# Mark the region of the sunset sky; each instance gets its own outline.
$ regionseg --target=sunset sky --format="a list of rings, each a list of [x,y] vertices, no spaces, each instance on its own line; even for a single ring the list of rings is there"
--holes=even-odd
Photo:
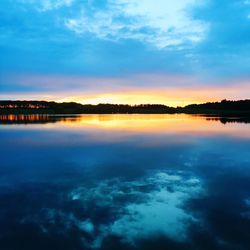
[[[250,0],[91,0],[1,0],[0,5],[0,99],[74,101],[84,103],[127,103],[131,104],[146,103],[160,103],[174,106],[226,99],[250,99]]]

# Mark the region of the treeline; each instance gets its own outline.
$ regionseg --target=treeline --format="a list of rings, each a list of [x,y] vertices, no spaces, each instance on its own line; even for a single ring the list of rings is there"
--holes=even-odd
[[[201,104],[194,104],[183,107],[179,107],[175,108],[164,105],[154,104],[128,105],[109,104],[87,105],[71,102],[66,103],[62,103],[42,101],[10,101],[0,101],[0,113],[5,114],[118,114],[127,113],[131,114],[135,113],[150,114],[164,114],[181,113],[204,114],[232,115],[250,115],[250,100],[246,100],[234,101],[223,100],[220,102],[212,102]]]
[[[243,100],[235,101],[223,100],[220,102],[210,102],[202,104],[192,104],[185,107],[184,106],[184,111],[188,113],[195,113],[199,112],[206,113],[212,113],[210,114],[217,113],[225,113],[229,112],[234,113],[250,113],[250,100]]]
[[[152,104],[130,105],[106,104],[90,105],[86,104],[86,105],[81,104],[72,102],[64,103],[51,102],[43,101],[0,101],[0,113],[29,113],[52,114],[101,114],[124,113],[174,113],[176,108],[169,107],[164,105]]]

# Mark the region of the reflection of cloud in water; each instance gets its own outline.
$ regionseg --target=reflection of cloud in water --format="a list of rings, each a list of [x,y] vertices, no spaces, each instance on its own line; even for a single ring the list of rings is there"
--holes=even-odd
[[[184,203],[189,199],[201,193],[201,184],[198,179],[189,177],[181,172],[175,175],[162,172],[156,174],[151,177],[145,178],[138,181],[124,182],[120,180],[103,182],[91,189],[79,188],[73,191],[70,195],[71,199],[82,201],[86,206],[91,200],[95,200],[97,206],[104,207],[108,207],[116,218],[108,224],[94,225],[99,228],[98,232],[95,236],[92,243],[92,247],[100,247],[102,240],[106,237],[112,235],[120,236],[123,241],[134,245],[138,239],[144,239],[159,235],[164,235],[175,240],[180,241],[184,240],[188,229],[189,222],[196,222],[195,218],[184,209]],[[92,223],[88,218],[88,222],[92,224],[91,228],[95,227]],[[89,233],[94,233],[91,229]]]
[[[182,194],[183,193],[177,192],[172,195],[169,191],[165,190],[160,190],[151,193],[148,197],[148,202],[140,204],[131,204],[126,207],[126,214],[124,215],[116,221],[114,223],[111,227],[112,233],[120,235],[124,237],[127,241],[132,242],[139,237],[145,238],[151,235],[162,233],[179,240],[181,238],[184,236],[185,230],[184,220],[190,219],[190,216],[185,213],[181,208],[178,208]]]
[[[62,235],[67,235],[71,232],[77,230],[83,246],[89,249],[94,249],[102,247],[104,239],[114,236],[119,238],[124,244],[136,245],[138,240],[148,239],[159,236],[164,236],[180,242],[185,240],[187,235],[190,223],[196,223],[197,219],[192,216],[192,214],[185,209],[185,202],[194,197],[201,195],[202,189],[199,179],[191,176],[185,172],[175,172],[175,174],[168,172],[159,172],[138,180],[130,181],[124,181],[121,179],[113,179],[99,182],[95,186],[91,187],[81,186],[71,191],[63,202],[64,204],[68,202],[74,203],[77,208],[85,212],[80,214],[72,209],[68,210],[67,207],[60,206],[57,208],[43,208],[37,213],[24,218],[20,221],[21,224],[30,223],[34,223],[38,224],[42,233],[48,235],[53,234],[54,231]],[[98,211],[105,214],[104,216],[98,215]]]

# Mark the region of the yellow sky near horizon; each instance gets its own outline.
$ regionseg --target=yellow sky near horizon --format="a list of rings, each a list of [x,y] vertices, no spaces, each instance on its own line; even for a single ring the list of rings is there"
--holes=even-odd
[[[246,99],[250,97],[250,86],[246,85],[246,86],[213,87],[187,88],[176,88],[152,89],[148,89],[140,90],[142,89],[130,90],[120,92],[94,93],[96,94],[88,93],[84,95],[70,95],[56,100],[62,102],[78,102],[84,104],[97,104],[101,103],[122,104],[129,104],[133,105],[140,104],[163,104],[175,107],[179,106],[183,106],[195,103],[201,103],[213,101],[219,101],[223,99],[233,100]]]
[[[219,82],[211,79],[207,82],[201,79],[187,75],[149,74],[144,74],[140,75],[134,75],[127,77],[92,77],[72,76],[50,75],[46,76],[36,75],[14,75],[12,80],[17,81],[20,86],[27,88],[34,85],[43,87],[39,90],[20,92],[21,91],[10,92],[0,92],[0,99],[5,100],[41,100],[63,102],[76,102],[84,104],[97,104],[101,103],[122,104],[163,104],[174,107],[179,106],[183,106],[194,103],[201,103],[213,101],[220,101],[224,99],[233,100],[246,99],[250,99],[250,79],[246,78],[232,78],[227,81],[223,79]]]
[[[0,99],[4,100],[42,100],[62,102],[76,102],[84,104],[97,104],[101,103],[122,104],[128,104],[132,105],[141,104],[163,104],[174,107],[187,105],[195,103],[203,103],[213,101],[220,101],[223,99],[234,100],[245,99],[249,99],[250,95],[250,84],[246,83],[246,84],[223,86],[203,86],[199,87],[195,86],[185,87],[180,87],[144,88],[127,88],[123,90],[109,91],[90,91],[72,90],[65,92],[49,92],[31,93],[33,92],[25,93],[12,93],[12,95],[0,94]]]

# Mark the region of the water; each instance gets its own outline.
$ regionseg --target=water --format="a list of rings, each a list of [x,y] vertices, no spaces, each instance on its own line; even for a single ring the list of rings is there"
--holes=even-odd
[[[103,115],[57,116],[36,115],[30,116],[15,116],[0,116],[0,155],[1,159],[0,170],[0,250],[40,250],[121,249],[151,250],[172,249],[250,249],[250,124],[245,120],[235,118],[227,119],[223,118],[182,115]]]

